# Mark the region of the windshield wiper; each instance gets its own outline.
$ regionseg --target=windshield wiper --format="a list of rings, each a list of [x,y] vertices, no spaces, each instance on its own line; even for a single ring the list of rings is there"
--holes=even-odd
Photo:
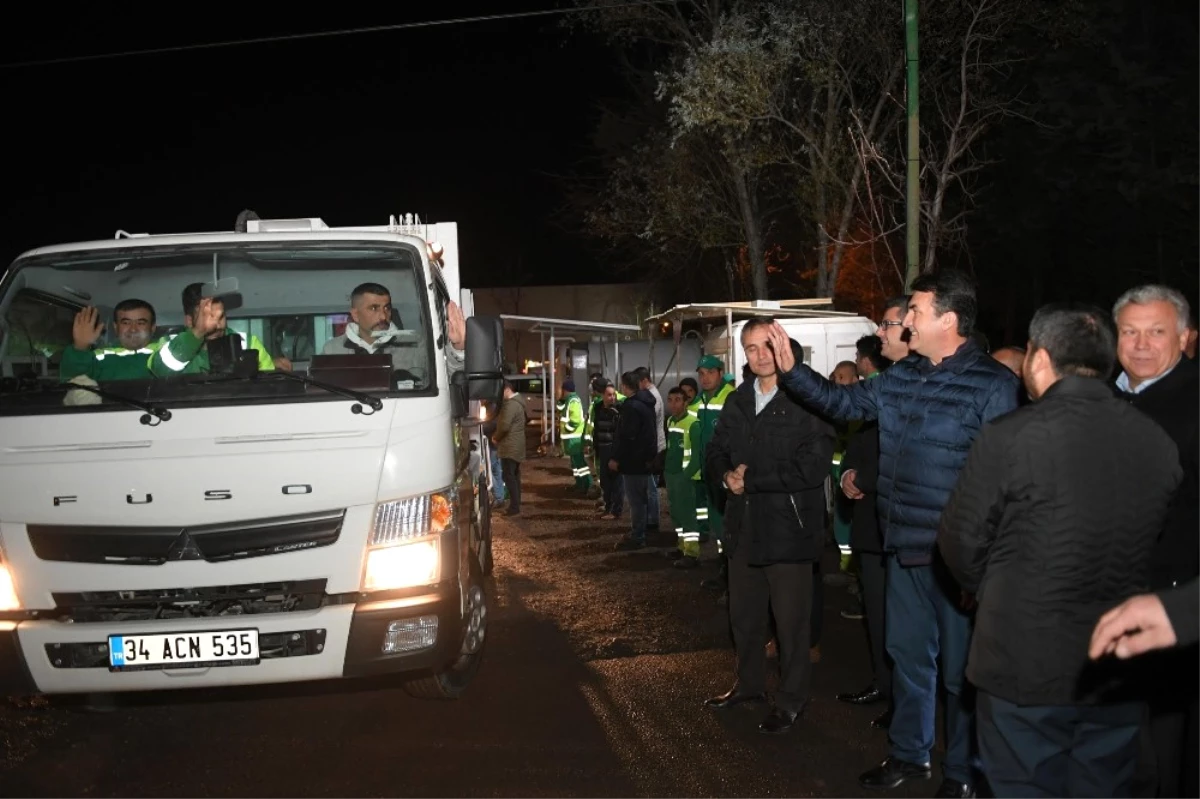
[[[276,375],[298,382],[316,387],[337,395],[356,400],[356,404],[351,406],[351,412],[355,414],[371,415],[383,409],[383,401],[368,394],[344,388],[311,378],[311,377],[280,369],[272,371],[255,373],[257,377]],[[363,403],[372,409],[370,413],[364,413]]]
[[[142,425],[155,426],[171,419],[172,415],[171,411],[162,406],[138,400],[119,394],[107,391],[94,386],[66,382],[50,386],[37,385],[36,389],[32,386],[26,386],[16,392],[18,394],[28,394],[40,391],[50,391],[68,393],[73,390],[83,390],[97,395],[104,399],[122,404],[146,412],[139,420]]]

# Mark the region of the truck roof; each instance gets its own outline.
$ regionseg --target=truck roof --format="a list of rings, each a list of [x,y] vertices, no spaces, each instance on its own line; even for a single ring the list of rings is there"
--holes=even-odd
[[[127,248],[131,246],[182,246],[187,245],[274,241],[344,241],[370,239],[396,241],[411,237],[430,244],[429,235],[435,228],[410,214],[402,220],[392,215],[387,225],[329,227],[321,218],[271,219],[247,219],[246,232],[239,232],[234,230],[162,234],[134,233],[118,230],[113,238],[72,242],[40,247],[22,253],[19,258],[76,252]]]

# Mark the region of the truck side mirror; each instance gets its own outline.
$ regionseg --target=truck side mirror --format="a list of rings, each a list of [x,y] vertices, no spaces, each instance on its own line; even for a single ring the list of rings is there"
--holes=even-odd
[[[468,385],[469,400],[490,400],[499,405],[503,391],[503,326],[498,316],[472,316],[466,320],[465,372]]]

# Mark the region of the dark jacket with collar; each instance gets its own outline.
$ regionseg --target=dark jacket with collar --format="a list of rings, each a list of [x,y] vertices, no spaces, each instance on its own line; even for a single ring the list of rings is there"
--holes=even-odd
[[[1159,424],[1175,443],[1184,477],[1165,524],[1162,535],[1155,547],[1151,564],[1151,588],[1166,588],[1196,578],[1200,571],[1200,430],[1200,371],[1196,362],[1184,357],[1171,372],[1138,394],[1125,393],[1116,388],[1118,395]]]
[[[744,549],[750,566],[813,561],[819,558],[824,537],[825,498],[824,487],[833,453],[835,436],[832,426],[800,405],[782,386],[761,413],[756,414],[755,381],[746,381],[726,399],[706,454],[705,476],[712,496],[725,498],[724,521],[729,555]],[[746,463],[744,494],[734,495],[722,486],[722,475]]]
[[[651,474],[657,453],[657,442],[655,406],[654,395],[642,388],[621,404],[615,440],[610,459],[619,462],[619,473],[635,475]]]
[[[1017,408],[1019,380],[1008,368],[991,358],[972,340],[965,341],[954,354],[935,366],[926,357],[914,354],[892,365],[880,376],[847,387],[834,384],[801,363],[781,378],[789,390],[818,412],[835,419],[878,419],[880,452],[877,506],[887,552],[895,552],[903,564],[930,563],[943,507],[953,489],[972,442],[987,423]]]
[[[965,591],[976,594],[978,605],[967,670],[968,679],[979,689],[1019,705],[1058,705],[1090,703],[1111,686],[1088,657],[1089,641],[1098,617],[1116,604],[1147,589],[1150,554],[1182,475],[1171,440],[1155,423],[1116,398],[1102,380],[1071,376],[1058,381],[1036,402],[990,425],[977,439],[942,515],[938,543],[945,563]]]

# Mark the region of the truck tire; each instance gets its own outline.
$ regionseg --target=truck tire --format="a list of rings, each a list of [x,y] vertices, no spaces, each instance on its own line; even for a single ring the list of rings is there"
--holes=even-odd
[[[457,657],[441,671],[432,675],[407,681],[404,688],[413,697],[424,699],[449,700],[460,698],[480,669],[485,648],[489,610],[487,595],[481,569],[473,558],[470,565],[470,581],[467,593],[467,610],[462,625],[462,639]]]

